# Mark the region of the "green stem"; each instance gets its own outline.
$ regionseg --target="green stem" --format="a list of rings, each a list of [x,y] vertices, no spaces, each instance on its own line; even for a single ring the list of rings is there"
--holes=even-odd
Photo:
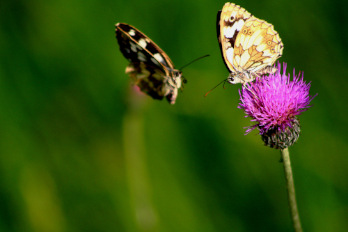
[[[287,186],[288,194],[288,198],[290,209],[291,216],[295,232],[301,232],[303,231],[301,225],[297,206],[294,183],[292,171],[290,160],[289,152],[288,148],[286,148],[281,150],[282,160],[283,160],[284,170]]]
[[[128,109],[123,120],[123,146],[125,158],[125,165],[127,173],[130,194],[131,205],[134,210],[134,217],[138,232],[150,232],[157,231],[158,222],[155,208],[151,199],[151,189],[146,162],[146,153],[143,125],[143,115],[145,100],[143,95],[140,95],[131,88],[128,100]]]

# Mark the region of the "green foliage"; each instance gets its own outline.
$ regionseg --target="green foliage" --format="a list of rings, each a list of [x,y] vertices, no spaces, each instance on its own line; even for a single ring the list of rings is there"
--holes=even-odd
[[[218,88],[205,98],[204,94],[228,75],[219,52],[215,28],[216,14],[222,7],[225,1],[141,1],[80,1],[76,0],[42,1],[4,1],[0,8],[0,45],[1,49],[0,88],[0,231],[170,231],[292,231],[282,168],[279,151],[265,147],[255,131],[244,137],[244,129],[250,122],[237,107],[239,85]],[[258,17],[274,24],[285,46],[282,61],[286,61],[290,69],[303,70],[306,81],[312,81],[311,94],[320,93],[313,101],[314,106],[300,117],[302,133],[298,142],[290,149],[300,214],[305,231],[342,232],[347,228],[348,202],[348,147],[346,111],[347,97],[347,31],[341,22],[347,22],[344,1],[296,1],[242,1],[236,2]],[[155,101],[146,96],[130,99],[130,80],[124,73],[127,62],[119,51],[114,35],[114,25],[118,22],[126,22],[142,30],[161,47],[179,67],[204,54],[212,55],[184,69],[184,76],[189,80],[173,107],[164,101]]]

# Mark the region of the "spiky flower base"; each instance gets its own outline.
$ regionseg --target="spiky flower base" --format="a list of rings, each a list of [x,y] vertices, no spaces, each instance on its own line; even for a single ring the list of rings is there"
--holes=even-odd
[[[266,146],[277,149],[284,149],[291,146],[298,140],[300,133],[300,124],[298,119],[294,118],[291,122],[291,127],[288,127],[281,131],[279,127],[278,127],[270,129],[261,135],[261,137],[264,142]],[[260,131],[262,131],[262,128],[260,128]]]

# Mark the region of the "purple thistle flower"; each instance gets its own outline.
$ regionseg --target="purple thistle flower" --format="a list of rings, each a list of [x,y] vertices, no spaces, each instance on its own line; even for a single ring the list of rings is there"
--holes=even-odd
[[[238,108],[244,109],[246,116],[244,117],[251,117],[253,121],[258,123],[246,129],[246,134],[258,127],[260,134],[266,145],[273,147],[282,149],[292,145],[298,138],[300,130],[299,122],[296,116],[307,110],[310,107],[309,104],[314,97],[309,95],[310,83],[307,84],[303,79],[303,73],[299,73],[296,77],[294,69],[293,79],[290,80],[291,75],[286,73],[286,63],[283,64],[283,72],[281,75],[281,65],[278,61],[278,69],[276,73],[260,78],[256,78],[255,82],[249,83],[243,86],[239,92],[240,96],[240,101]]]

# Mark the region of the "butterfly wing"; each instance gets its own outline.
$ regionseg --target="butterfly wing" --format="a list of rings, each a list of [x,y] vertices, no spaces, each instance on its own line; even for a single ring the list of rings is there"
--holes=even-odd
[[[167,69],[174,69],[173,63],[163,50],[156,45],[152,40],[140,31],[134,27],[130,25],[123,23],[119,23],[115,25],[116,29],[116,37],[120,46],[120,50],[127,59],[132,62],[140,62],[149,63],[150,65],[160,69],[166,73]]]
[[[126,73],[133,79],[136,85],[140,87],[141,90],[155,99],[162,99],[164,96],[173,105],[175,102],[178,90],[181,86],[181,73],[174,69],[173,63],[165,52],[160,48],[148,37],[133,26],[123,23],[119,23],[115,25],[116,29],[116,37],[122,53],[130,62],[126,69]]]
[[[221,51],[226,66],[230,71],[229,82],[233,84],[238,83],[244,83],[252,81],[257,76],[275,71],[272,66],[279,57],[281,57],[283,50],[283,44],[278,34],[274,29],[273,25],[266,22],[253,16],[243,8],[232,3],[226,3],[223,8],[218,14],[217,25],[217,33]]]
[[[282,43],[278,33],[274,29],[273,25],[266,22],[255,17],[250,17],[243,26],[240,32],[237,36],[235,41],[233,66],[239,69],[236,71],[242,72],[247,71],[250,73],[254,73],[261,72],[267,67],[272,66],[277,59],[282,56],[283,48],[283,43]]]
[[[234,64],[234,55],[235,43],[238,35],[245,23],[252,15],[243,8],[239,6],[232,3],[226,3],[221,11],[218,12],[217,19],[217,34],[221,52],[225,64],[231,73],[235,73],[236,71]]]

